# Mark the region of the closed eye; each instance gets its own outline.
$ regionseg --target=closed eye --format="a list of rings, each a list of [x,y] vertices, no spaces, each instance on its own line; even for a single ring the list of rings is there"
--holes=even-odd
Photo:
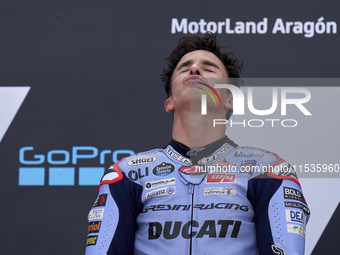
[[[205,69],[206,72],[215,72],[213,70]]]

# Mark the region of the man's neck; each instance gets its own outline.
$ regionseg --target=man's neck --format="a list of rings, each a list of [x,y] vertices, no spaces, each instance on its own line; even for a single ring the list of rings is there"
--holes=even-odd
[[[225,125],[216,125],[213,128],[214,119],[221,119],[221,114],[213,114],[201,115],[201,113],[195,112],[186,111],[181,113],[175,113],[174,120],[172,136],[174,140],[178,141],[191,148],[192,149],[197,148],[201,148],[224,137],[225,135]]]

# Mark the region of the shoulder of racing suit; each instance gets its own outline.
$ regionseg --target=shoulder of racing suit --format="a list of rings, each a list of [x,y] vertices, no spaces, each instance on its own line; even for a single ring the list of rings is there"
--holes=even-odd
[[[296,172],[292,165],[287,162],[278,155],[270,151],[254,147],[248,146],[239,146],[234,148],[231,152],[233,158],[238,159],[242,159],[241,163],[240,172],[246,172],[252,174],[251,178],[263,177],[263,173],[267,177],[282,180],[289,180],[293,181],[300,186]]]
[[[100,182],[99,187],[104,184],[112,184],[116,182],[121,181],[124,177],[128,177],[131,181],[137,181],[141,176],[145,177],[141,173],[140,166],[146,167],[147,174],[148,176],[148,170],[147,166],[152,165],[160,158],[164,159],[164,154],[162,153],[163,149],[156,149],[152,150],[138,153],[132,156],[121,159],[120,161],[114,164],[108,169],[105,172]]]

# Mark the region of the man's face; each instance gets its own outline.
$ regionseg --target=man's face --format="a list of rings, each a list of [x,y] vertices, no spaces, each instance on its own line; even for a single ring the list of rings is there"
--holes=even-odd
[[[172,81],[172,95],[165,101],[165,108],[167,112],[179,112],[184,109],[188,109],[190,106],[190,95],[192,101],[196,98],[200,100],[200,90],[190,85],[194,84],[198,85],[198,82],[207,83],[207,79],[229,78],[224,66],[220,59],[210,52],[203,50],[195,50],[197,51],[190,52],[183,56],[177,65],[173,73],[171,83]]]

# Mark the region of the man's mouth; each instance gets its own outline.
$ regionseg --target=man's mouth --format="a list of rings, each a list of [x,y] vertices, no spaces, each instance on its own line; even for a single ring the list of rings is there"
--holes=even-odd
[[[201,83],[205,84],[206,82],[202,76],[196,75],[189,75],[188,77],[184,79],[184,83],[196,83],[203,84]]]

